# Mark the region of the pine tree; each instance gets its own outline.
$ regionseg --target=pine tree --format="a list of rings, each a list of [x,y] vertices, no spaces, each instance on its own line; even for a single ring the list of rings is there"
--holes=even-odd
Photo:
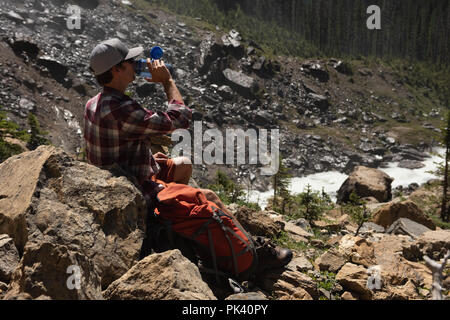
[[[27,145],[27,147],[31,150],[35,150],[38,146],[43,145],[50,145],[51,143],[48,139],[44,137],[44,136],[48,134],[47,132],[43,131],[40,127],[40,125],[37,118],[34,114],[30,113],[28,115],[28,123],[30,127],[30,139]]]
[[[288,169],[284,165],[280,154],[279,161],[279,169],[277,173],[273,176],[272,181],[274,192],[273,205],[275,210],[280,210],[283,215],[285,213],[286,205],[290,204],[291,199],[291,195],[289,190],[290,184],[290,180],[292,175],[288,173]],[[278,201],[279,197],[281,200],[281,207],[279,207]]]
[[[441,207],[441,217],[442,221],[448,222],[449,220],[449,210],[447,202],[448,178],[448,163],[450,159],[449,160],[450,140],[450,110],[447,114],[447,122],[445,130],[444,139],[445,146],[446,150],[445,154],[444,171],[443,191],[443,195]]]

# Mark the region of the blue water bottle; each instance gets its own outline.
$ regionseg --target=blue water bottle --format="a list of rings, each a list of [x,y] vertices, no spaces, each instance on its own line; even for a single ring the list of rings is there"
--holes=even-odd
[[[152,76],[149,70],[148,69],[147,63],[147,59],[141,59],[137,61],[136,62],[134,66],[135,72],[138,77],[151,78]],[[150,57],[152,60],[158,60],[162,58],[163,54],[163,49],[158,46],[154,46],[150,51]],[[167,63],[165,64],[173,78],[174,76],[174,71],[172,65]]]

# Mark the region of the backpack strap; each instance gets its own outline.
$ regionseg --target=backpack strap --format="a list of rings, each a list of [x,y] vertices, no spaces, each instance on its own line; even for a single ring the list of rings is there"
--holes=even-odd
[[[248,242],[245,241],[229,227],[221,224],[222,228],[224,228],[233,235],[244,243],[248,243],[247,248],[240,252],[237,256],[244,254],[248,251],[251,250],[254,258],[252,264],[248,270],[243,272],[253,276],[258,266],[258,257],[256,249],[254,242],[252,238],[242,227],[236,220],[234,217],[227,214],[220,209],[212,206],[212,208],[216,211],[218,216],[225,216],[231,219],[239,230],[245,235],[248,240]],[[234,255],[234,250],[233,253],[235,270],[237,270],[237,266],[236,261]],[[236,276],[240,275],[236,271]],[[223,221],[220,219],[221,223]],[[232,248],[233,251],[233,247]]]
[[[219,224],[223,231],[229,245],[230,249],[232,253],[233,264],[235,275],[238,275],[238,269],[236,253],[232,244],[231,240],[228,235],[227,231],[230,232],[236,236],[236,234],[229,228],[224,225],[219,213],[217,213],[221,211],[215,210],[213,214],[213,219]]]
[[[214,249],[214,245],[212,239],[212,237],[210,229],[207,229],[209,245],[210,249],[210,253],[213,261],[213,266],[216,278],[217,283],[220,284],[219,271],[218,271],[216,254]]]

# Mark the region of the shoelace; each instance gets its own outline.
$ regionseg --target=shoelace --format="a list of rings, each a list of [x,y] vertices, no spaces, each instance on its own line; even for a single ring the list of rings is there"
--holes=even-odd
[[[263,244],[263,248],[266,248],[270,250],[270,253],[276,256],[277,255],[276,246],[268,240],[265,240]]]

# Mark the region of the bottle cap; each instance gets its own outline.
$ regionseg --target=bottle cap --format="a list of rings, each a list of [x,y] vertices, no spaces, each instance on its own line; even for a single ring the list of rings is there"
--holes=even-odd
[[[152,48],[150,52],[150,56],[151,58],[156,60],[160,59],[163,55],[163,49],[161,47],[157,46],[156,46]]]

